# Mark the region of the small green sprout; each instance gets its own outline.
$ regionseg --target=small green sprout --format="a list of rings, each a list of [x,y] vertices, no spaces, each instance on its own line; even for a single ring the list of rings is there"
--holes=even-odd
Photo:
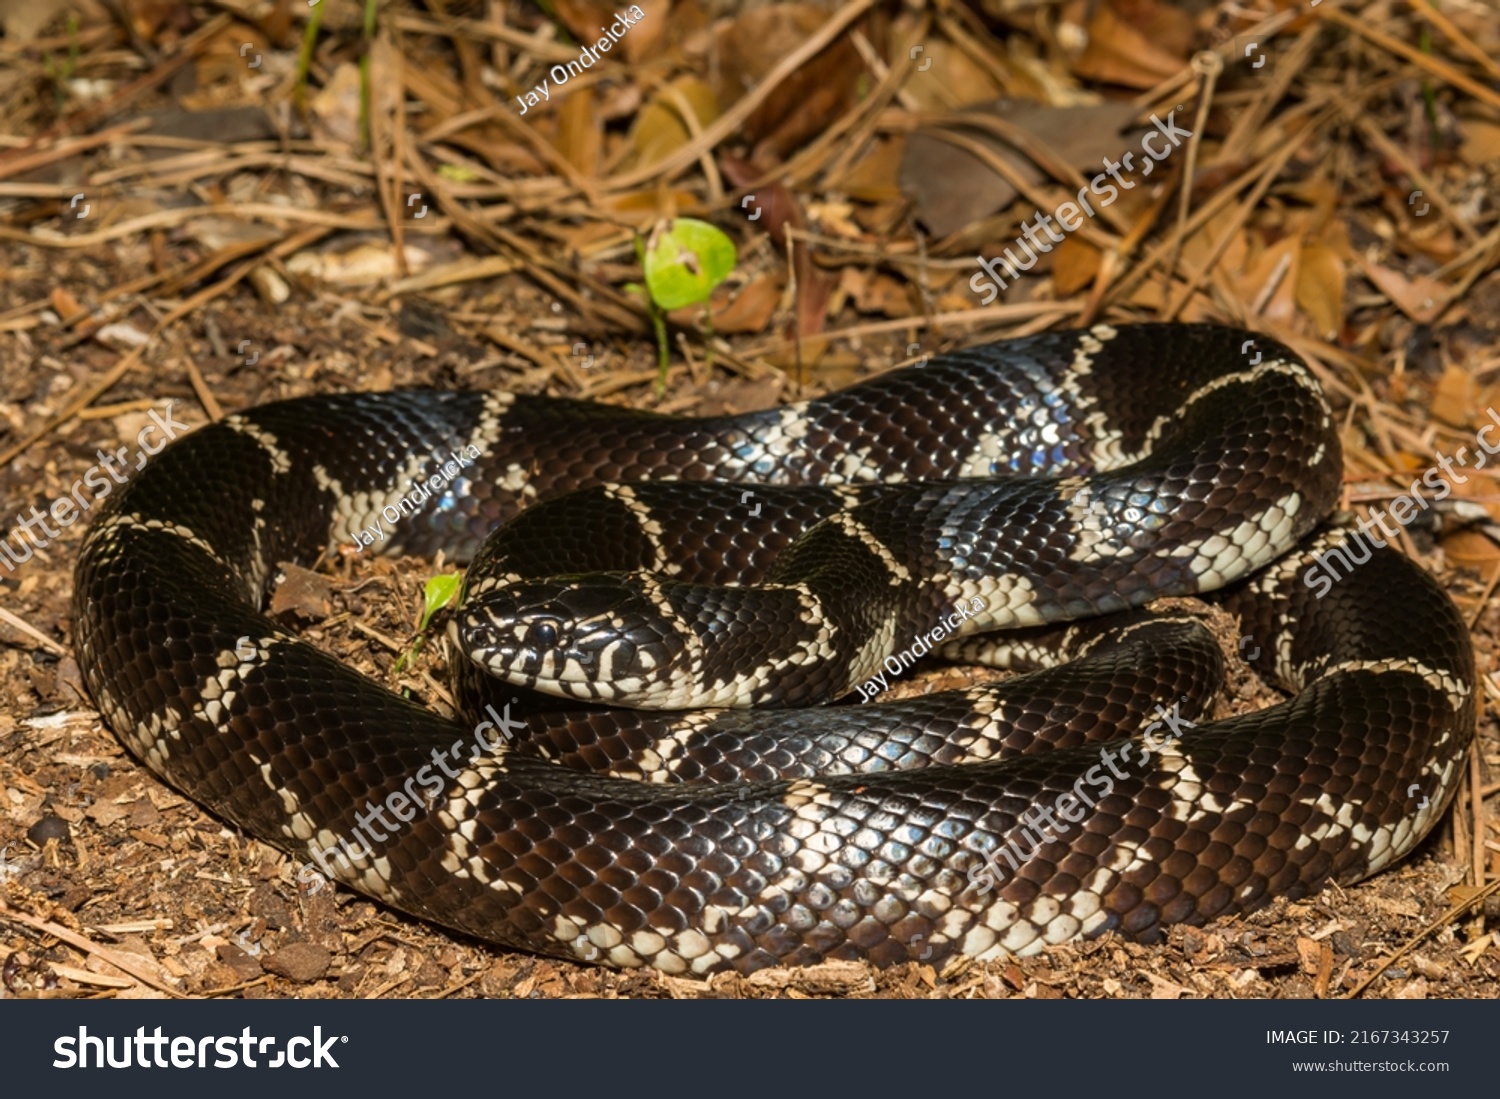
[[[427,631],[434,615],[455,600],[462,586],[462,576],[457,573],[435,575],[428,580],[424,590],[424,610],[411,647],[395,664],[392,675],[397,674],[422,650],[423,636]]]
[[[471,183],[480,181],[483,177],[473,169],[461,164],[441,163],[437,170],[440,177],[456,183]]]
[[[645,243],[637,236],[636,249],[644,274],[659,351],[658,396],[665,392],[669,352],[664,317],[665,312],[701,303],[705,304],[705,329],[712,335],[712,319],[708,304],[713,291],[734,269],[737,259],[736,249],[728,236],[710,223],[690,218],[676,218],[659,222]]]

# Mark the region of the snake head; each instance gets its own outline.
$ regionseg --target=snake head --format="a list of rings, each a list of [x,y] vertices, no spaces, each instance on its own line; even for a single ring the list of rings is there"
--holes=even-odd
[[[651,708],[672,708],[673,686],[689,666],[695,639],[672,619],[655,580],[640,574],[604,573],[518,582],[473,597],[455,618],[449,632],[460,652],[495,677],[554,695],[626,705],[641,704],[649,695]]]

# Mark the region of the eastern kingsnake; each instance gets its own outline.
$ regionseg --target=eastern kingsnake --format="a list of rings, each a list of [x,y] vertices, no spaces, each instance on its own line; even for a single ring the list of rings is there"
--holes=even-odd
[[[1102,326],[948,353],[812,401],[752,414],[693,420],[540,396],[422,391],[306,397],[238,413],[172,444],[117,496],[88,533],[76,574],[76,641],[85,679],[108,722],[156,773],[223,817],[394,907],[514,948],[684,974],[861,957],[880,964],[963,953],[988,958],[1113,929],[1137,938],[1369,875],[1411,851],[1449,802],[1474,723],[1474,665],[1465,627],[1443,590],[1398,552],[1381,548],[1319,600],[1302,580],[1309,563],[1343,536],[1315,529],[1337,501],[1342,453],[1327,402],[1307,367],[1275,341],[1213,326]],[[259,610],[276,565],[354,541],[384,551],[475,556],[485,532],[545,498],[497,533],[477,559],[452,630],[518,687],[493,695],[467,659],[452,657],[465,706],[517,704],[526,735],[464,754],[474,729],[402,699],[298,639]],[[991,654],[1018,667],[1082,651],[1086,660],[989,687],[882,704],[776,709],[849,700],[892,655],[926,643],[972,654],[976,629],[1021,628]],[[1300,694],[1254,715],[1191,725],[1210,706],[1221,657],[1181,615],[1132,612],[1154,598],[1224,589],[1261,670]],[[644,708],[755,705],[716,714]],[[582,701],[537,709],[538,690]],[[1123,611],[1122,623],[1052,625]]]

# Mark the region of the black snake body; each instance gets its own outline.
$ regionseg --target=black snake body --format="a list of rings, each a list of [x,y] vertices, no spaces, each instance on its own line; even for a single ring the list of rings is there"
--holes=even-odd
[[[877,963],[1016,952],[1110,929],[1138,937],[1375,873],[1425,836],[1451,796],[1474,723],[1474,663],[1463,623],[1441,589],[1397,552],[1381,549],[1319,600],[1301,574],[1343,535],[1315,530],[1339,492],[1341,452],[1327,403],[1307,368],[1273,340],[1201,325],[1099,327],[946,354],[806,404],[698,421],[536,396],[418,391],[301,398],[240,413],[172,444],[110,503],[86,538],[75,580],[78,662],[105,718],[151,769],[222,816],[390,905],[497,942],[550,954],[689,974],[861,956]],[[259,611],[275,563],[307,559],[378,526],[377,551],[478,555],[452,634],[517,688],[576,699],[527,716],[523,738],[469,749],[475,730],[396,696],[292,636]],[[1300,694],[1261,713],[1205,723],[1220,659],[1199,628],[1170,614],[1084,624],[1060,636],[1046,626],[1224,587],[1263,670]],[[1000,657],[1042,669],[999,687],[882,704],[777,709],[846,700],[920,637],[928,648],[973,649],[976,630],[1022,629]],[[454,657],[464,698],[480,694],[470,662]],[[1046,666],[1073,652],[1085,655],[1077,669]],[[700,705],[755,708],[679,714]]]

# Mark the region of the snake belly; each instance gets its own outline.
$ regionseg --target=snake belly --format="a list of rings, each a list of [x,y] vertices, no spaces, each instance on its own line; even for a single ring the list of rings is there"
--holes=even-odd
[[[1172,324],[1090,328],[956,351],[796,406],[697,420],[524,394],[415,391],[306,397],[243,411],[174,442],[107,504],[85,538],[75,578],[76,645],[85,680],[107,722],[154,772],[214,813],[387,905],[500,944],[555,956],[689,974],[853,958],[883,964],[961,954],[990,959],[1109,930],[1151,941],[1171,922],[1199,922],[1372,874],[1411,851],[1450,800],[1475,721],[1473,657],[1464,624],[1443,590],[1400,553],[1380,547],[1318,599],[1302,576],[1346,537],[1318,526],[1337,500],[1342,456],[1328,405],[1309,369],[1281,344],[1234,329]],[[976,597],[985,610],[957,632],[1046,626],[1218,589],[1257,647],[1255,666],[1297,694],[1261,712],[1198,724],[1177,740],[1129,739],[1150,716],[1120,714],[1110,682],[1146,658],[1094,666],[1102,715],[1084,741],[1064,734],[1034,752],[972,748],[1016,743],[994,698],[958,719],[932,706],[839,705],[882,660]],[[522,689],[573,699],[532,722],[541,741],[570,740],[569,767],[526,744],[435,758],[472,740],[472,728],[400,697],[300,640],[260,610],[276,565],[350,543],[390,507],[380,551],[477,557],[462,625],[481,650],[453,662],[462,675],[482,663]],[[782,766],[774,737],[903,737],[901,753],[817,751]],[[1040,813],[1072,792],[1067,827],[1039,828]],[[721,776],[739,742],[753,740],[755,762]],[[719,719],[675,710],[704,705],[752,708]],[[1052,669],[1046,691],[1068,694],[1067,669]],[[594,775],[575,768],[591,755],[617,757]],[[374,829],[369,806],[404,809]]]

